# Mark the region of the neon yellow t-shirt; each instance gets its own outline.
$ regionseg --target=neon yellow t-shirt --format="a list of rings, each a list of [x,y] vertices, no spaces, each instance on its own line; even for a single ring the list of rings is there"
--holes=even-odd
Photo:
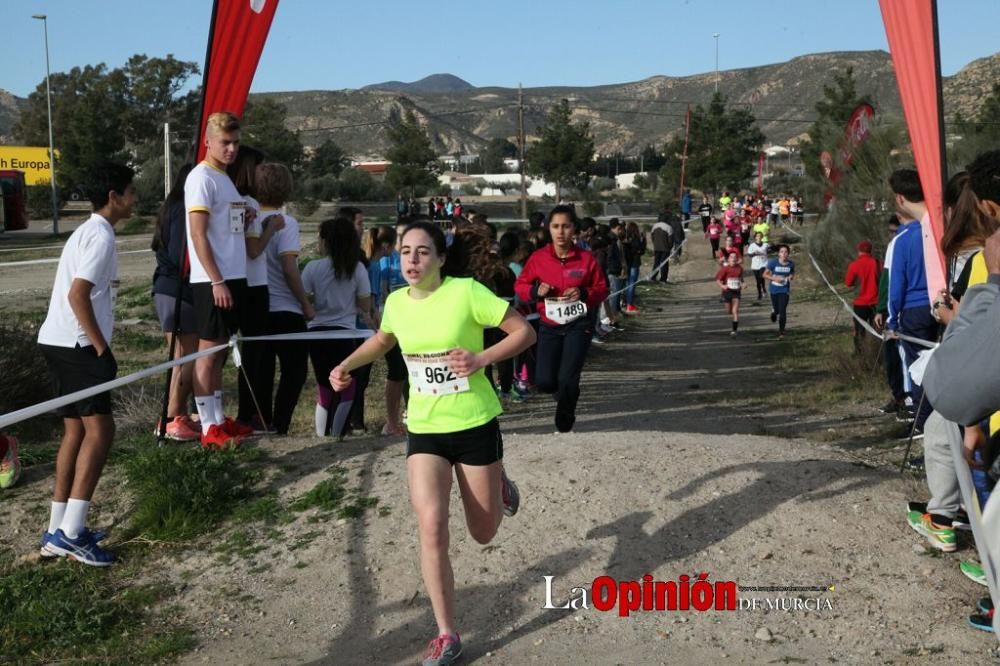
[[[753,234],[761,233],[763,238],[763,242],[768,242],[769,228],[769,223],[761,221],[753,225],[752,230]]]
[[[720,208],[724,208],[732,202],[732,198],[727,196],[723,196],[719,198]]]
[[[395,336],[403,354],[429,354],[462,348],[477,354],[484,349],[483,329],[498,326],[510,305],[492,293],[488,288],[471,278],[445,277],[438,289],[422,300],[410,297],[408,288],[399,289],[388,296],[380,329]],[[502,413],[501,404],[481,368],[469,377],[469,390],[459,393],[434,396],[419,393],[411,386],[409,397],[407,427],[412,432],[421,434],[457,432],[483,425]]]

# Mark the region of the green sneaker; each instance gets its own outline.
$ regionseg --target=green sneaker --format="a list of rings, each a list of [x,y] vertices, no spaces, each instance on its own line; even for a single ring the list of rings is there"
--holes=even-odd
[[[907,515],[907,522],[913,530],[926,537],[931,546],[943,552],[953,552],[958,550],[954,528],[940,526],[933,523],[929,514],[910,511]]]
[[[983,586],[988,586],[984,571],[980,565],[970,561],[960,561],[960,571],[971,580]]]
[[[21,465],[18,454],[18,440],[14,437],[0,435],[0,439],[3,446],[3,454],[0,458],[0,489],[6,489],[11,487],[15,484],[19,477],[21,472]]]

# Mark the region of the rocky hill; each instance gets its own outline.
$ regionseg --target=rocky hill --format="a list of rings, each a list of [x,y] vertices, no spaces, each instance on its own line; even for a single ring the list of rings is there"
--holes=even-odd
[[[386,125],[410,108],[427,128],[436,149],[442,154],[475,153],[491,138],[517,136],[517,89],[496,87],[474,87],[453,75],[437,74],[413,83],[389,82],[355,90],[265,93],[254,96],[273,98],[288,107],[287,125],[301,132],[302,142],[311,147],[331,138],[357,159],[383,156],[388,144]],[[902,113],[890,56],[882,51],[820,53],[802,56],[783,63],[720,72],[718,86],[731,102],[750,105],[770,143],[783,143],[803,137],[815,116],[813,106],[836,73],[853,66],[859,92],[870,95],[882,117],[901,117]],[[708,103],[717,83],[713,72],[685,77],[656,76],[636,82],[588,87],[545,87],[524,89],[525,128],[530,140],[550,107],[562,98],[570,99],[575,118],[589,120],[599,153],[636,153],[648,143],[661,144],[682,129],[687,105]],[[944,82],[946,117],[973,115],[1000,76],[1000,54],[974,61]],[[0,142],[9,134],[21,101],[0,90]]]
[[[19,98],[0,88],[0,144],[13,142],[13,128],[19,116],[21,109],[26,106],[26,100],[23,98]]]

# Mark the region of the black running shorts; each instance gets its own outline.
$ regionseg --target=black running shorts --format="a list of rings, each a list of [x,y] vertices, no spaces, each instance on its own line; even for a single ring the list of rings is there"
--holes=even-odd
[[[486,424],[458,432],[428,434],[408,433],[407,456],[415,454],[429,454],[443,457],[451,464],[461,464],[473,466],[485,466],[503,459],[503,443],[498,421],[495,417]]]
[[[728,303],[741,298],[741,290],[725,289],[722,294],[724,301]]]
[[[99,358],[93,346],[77,346],[73,348],[39,344],[39,347],[47,364],[55,395],[61,397],[113,380],[117,374],[117,363],[109,346]],[[111,394],[108,390],[85,398],[56,410],[57,415],[63,418],[75,418],[97,415],[108,415],[112,413]]]
[[[196,332],[200,340],[218,341],[227,340],[241,328],[241,315],[245,315],[244,311],[248,287],[245,279],[225,281],[231,293],[233,304],[229,310],[223,310],[215,306],[212,287],[210,283],[196,283],[192,285],[192,296],[195,318]]]

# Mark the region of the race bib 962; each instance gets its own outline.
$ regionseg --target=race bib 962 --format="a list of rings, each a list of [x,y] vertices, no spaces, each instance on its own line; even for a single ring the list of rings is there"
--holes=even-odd
[[[447,352],[420,354],[405,354],[404,359],[406,363],[411,387],[418,393],[422,395],[439,396],[466,392],[470,390],[468,377],[459,377],[447,367]]]

